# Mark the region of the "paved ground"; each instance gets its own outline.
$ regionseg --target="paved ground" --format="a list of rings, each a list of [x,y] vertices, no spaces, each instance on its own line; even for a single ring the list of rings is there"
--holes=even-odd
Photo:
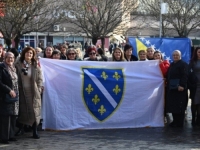
[[[191,128],[191,115],[188,106],[188,114],[186,118],[185,125],[183,129],[166,127],[162,128],[147,128],[125,129],[101,130],[77,130],[65,132],[42,131],[38,131],[42,139],[36,140],[31,138],[31,132],[27,132],[24,136],[18,137],[18,141],[7,145],[0,144],[0,150],[195,150],[200,149],[200,127]],[[172,120],[170,117],[168,121]]]

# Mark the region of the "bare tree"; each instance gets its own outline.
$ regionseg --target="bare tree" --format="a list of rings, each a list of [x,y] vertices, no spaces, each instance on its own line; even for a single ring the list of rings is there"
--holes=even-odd
[[[86,0],[67,0],[64,4],[64,8],[68,15],[65,18],[65,20],[75,25],[76,29],[82,31],[87,34],[87,37],[92,39],[92,43],[95,45],[98,39],[102,39],[102,47],[104,44],[104,37],[111,35],[109,34],[117,33],[121,33],[122,34],[128,29],[130,21],[130,13],[135,10],[138,4],[136,0]]]
[[[0,18],[0,32],[2,33],[6,43],[8,46],[8,48],[11,44],[11,42],[14,38],[15,42],[15,47],[18,47],[18,44],[20,40],[20,36],[27,33],[34,31],[44,31],[50,28],[54,23],[60,21],[59,17],[54,17],[53,12],[54,10],[58,9],[57,1],[53,0],[48,1],[44,0],[9,0],[4,2],[4,6],[3,11],[4,15]]]
[[[200,1],[198,0],[164,0],[164,2],[168,3],[169,8],[169,12],[167,14],[163,15],[163,23],[162,21],[163,27],[163,35],[165,35],[167,31],[167,30],[172,29],[177,32],[180,37],[187,37],[191,31],[197,28],[200,24],[200,8],[199,10],[200,5]],[[145,13],[149,16],[156,18],[154,20],[155,22],[159,22],[160,10],[160,3],[156,0],[146,1],[148,0],[141,0],[142,5],[142,9],[146,11]]]

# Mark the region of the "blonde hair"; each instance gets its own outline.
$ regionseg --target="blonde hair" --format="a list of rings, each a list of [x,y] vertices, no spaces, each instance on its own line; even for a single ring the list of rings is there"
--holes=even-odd
[[[76,48],[75,50],[78,57],[78,58],[82,59],[82,53],[80,48]]]
[[[144,50],[139,50],[138,54],[141,54],[143,51],[146,55],[146,51]]]
[[[151,49],[151,51],[152,49],[154,53],[155,49],[151,47],[149,47],[145,50],[147,51]]]
[[[112,55],[112,61],[117,61],[115,58],[114,54],[116,50],[119,50],[121,53],[120,61],[124,61],[125,60],[124,55],[124,54],[121,48],[118,47],[114,49]]]
[[[36,51],[39,50],[37,51],[42,52],[42,49],[38,47],[36,47],[35,49]]]

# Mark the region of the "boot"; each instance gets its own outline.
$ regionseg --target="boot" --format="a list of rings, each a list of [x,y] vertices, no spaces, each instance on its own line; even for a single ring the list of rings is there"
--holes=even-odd
[[[200,115],[197,115],[196,125],[199,126],[200,126]]]
[[[19,129],[18,130],[15,134],[15,136],[19,136],[24,134],[24,126],[25,125],[22,124],[18,125]]]
[[[192,118],[192,122],[191,123],[194,128],[196,125],[196,120],[197,110],[196,105],[191,105]]]
[[[34,122],[32,128],[33,126],[33,138],[35,139],[39,139],[40,137],[37,132],[37,127],[36,122]]]

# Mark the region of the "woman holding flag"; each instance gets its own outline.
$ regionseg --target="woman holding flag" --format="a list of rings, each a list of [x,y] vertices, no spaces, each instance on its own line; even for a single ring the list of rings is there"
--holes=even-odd
[[[170,66],[167,75],[167,104],[166,102],[167,108],[167,112],[172,113],[173,119],[174,120],[170,123],[170,127],[183,127],[184,123],[184,118],[185,112],[187,105],[188,99],[187,88],[188,68],[188,64],[185,62],[181,60],[181,53],[179,50],[175,50],[174,52],[173,50],[173,61]]]
[[[124,54],[121,48],[118,47],[114,49],[112,55],[112,61],[126,61],[124,57]]]
[[[154,58],[154,60],[159,60],[160,65],[159,63],[159,65],[162,72],[164,78],[166,78],[167,72],[169,68],[170,64],[167,60],[163,60],[163,58],[161,52],[157,51],[155,51],[153,56]]]
[[[151,47],[147,48],[146,52],[147,50],[147,59],[150,60],[154,60],[154,50],[155,52],[154,48]]]

